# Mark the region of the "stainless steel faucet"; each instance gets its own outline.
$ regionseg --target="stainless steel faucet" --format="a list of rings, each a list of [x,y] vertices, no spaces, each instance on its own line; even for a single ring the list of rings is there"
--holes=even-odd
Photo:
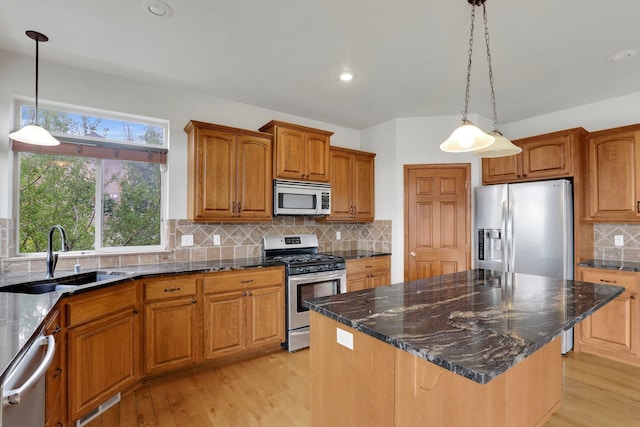
[[[53,235],[56,229],[60,232],[61,238],[61,247],[60,252],[66,252],[68,248],[66,240],[66,235],[64,229],[59,225],[54,225],[49,231],[48,237],[47,256],[46,263],[47,261],[47,271],[46,278],[53,278],[54,271],[57,263],[59,253],[53,253],[53,246],[52,241]]]

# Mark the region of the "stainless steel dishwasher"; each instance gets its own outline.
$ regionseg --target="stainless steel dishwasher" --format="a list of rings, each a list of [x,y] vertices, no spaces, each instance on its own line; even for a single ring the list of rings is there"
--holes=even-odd
[[[45,382],[47,370],[51,364],[55,354],[55,340],[53,335],[44,336],[42,331],[37,339],[31,345],[21,359],[7,375],[1,387],[2,394],[1,419],[0,427],[43,427],[45,420]]]

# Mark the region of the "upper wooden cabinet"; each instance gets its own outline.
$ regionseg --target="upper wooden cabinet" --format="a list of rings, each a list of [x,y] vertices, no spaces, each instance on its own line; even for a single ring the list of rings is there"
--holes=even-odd
[[[589,180],[588,207],[589,218],[596,221],[617,222],[640,221],[640,125],[635,125],[595,132],[590,135],[588,146],[588,176]]]
[[[332,198],[331,203],[331,214],[324,219],[328,221],[369,222],[374,221],[374,166],[375,154],[371,153],[336,147],[331,147],[330,153]]]
[[[184,129],[188,134],[188,176],[187,209],[188,219],[192,221],[223,221],[227,222],[270,221],[272,217],[272,138],[269,134],[194,121],[190,121]]]
[[[271,121],[263,126],[258,130],[274,135],[275,149],[273,159],[274,178],[297,180],[304,180],[320,182],[329,182],[329,159],[330,137],[334,133],[325,131],[277,121]]]
[[[580,153],[588,132],[581,128],[576,128],[557,132],[545,134],[513,141],[515,145],[521,147],[523,151],[519,154],[512,156],[496,158],[482,158],[482,176],[483,184],[511,183],[553,178],[557,178],[574,176],[580,167]]]

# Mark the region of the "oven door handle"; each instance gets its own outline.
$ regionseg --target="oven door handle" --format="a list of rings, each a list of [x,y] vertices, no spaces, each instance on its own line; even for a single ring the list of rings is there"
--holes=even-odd
[[[289,283],[292,285],[296,285],[300,284],[317,282],[319,279],[323,281],[329,281],[339,279],[346,280],[346,270],[342,269],[343,270],[336,270],[329,272],[303,273],[305,274],[292,275],[288,276]],[[340,290],[338,287],[338,293]]]

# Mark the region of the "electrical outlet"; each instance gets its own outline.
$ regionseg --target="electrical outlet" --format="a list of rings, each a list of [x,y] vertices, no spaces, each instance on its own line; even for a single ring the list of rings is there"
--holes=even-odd
[[[213,237],[213,242],[215,246],[220,246],[221,244],[221,240],[220,235],[216,234]]]
[[[614,245],[617,246],[624,246],[624,236],[622,235],[615,235],[614,238]]]
[[[186,247],[193,246],[194,244],[193,235],[182,235],[181,241],[181,245],[184,247]]]
[[[336,328],[337,332],[337,343],[343,346],[352,350],[354,349],[353,338],[353,334],[339,328]]]
[[[341,240],[341,233],[340,231],[336,231],[336,240]]]

